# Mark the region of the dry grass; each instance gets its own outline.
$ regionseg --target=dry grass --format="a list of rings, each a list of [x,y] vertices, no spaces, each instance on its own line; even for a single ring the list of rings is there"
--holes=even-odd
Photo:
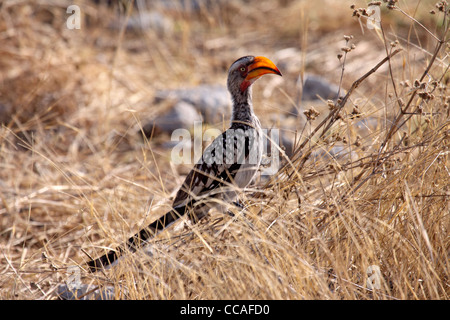
[[[151,31],[125,31],[120,23],[115,30],[108,27],[118,15],[127,16],[123,6],[115,12],[86,0],[76,2],[83,10],[83,22],[81,30],[65,29],[66,10],[71,1],[2,1],[0,9],[0,76],[0,250],[0,299],[53,299],[56,286],[68,278],[67,266],[81,264],[103,252],[102,248],[115,246],[167,209],[189,166],[177,167],[170,164],[170,152],[157,143],[171,139],[165,135],[143,142],[138,129],[165,109],[152,101],[156,89],[190,86],[202,83],[224,83],[229,63],[246,54],[266,55],[276,62],[285,75],[281,84],[269,77],[254,85],[254,106],[265,127],[279,127],[297,139],[297,153],[270,182],[260,184],[246,195],[246,211],[233,219],[216,211],[199,224],[165,232],[151,244],[151,256],[141,252],[125,257],[118,266],[102,274],[82,273],[82,282],[116,287],[116,298],[147,299],[450,299],[449,230],[450,169],[449,72],[448,18],[434,7],[435,1],[401,1],[396,5],[409,15],[382,7],[384,36],[366,28],[364,34],[350,7],[351,1],[232,1],[220,9],[203,7],[199,13],[165,12],[175,22],[169,35]],[[342,87],[349,95],[336,104],[319,103],[313,107],[321,112],[318,119],[301,121],[290,116],[293,107],[305,111],[311,106],[300,104],[297,80],[306,72],[318,73],[339,84],[344,58],[345,66]],[[367,269],[374,264],[381,270],[380,287],[369,290]],[[350,90],[353,83],[398,48],[402,49],[361,82],[356,90]],[[356,42],[356,48],[338,60],[339,48]],[[342,37],[353,34],[348,44]],[[357,9],[366,3],[354,1]],[[341,157],[331,156],[339,148]],[[222,129],[227,123],[213,124]],[[285,47],[295,54],[286,55]],[[262,92],[269,85],[272,92]]]

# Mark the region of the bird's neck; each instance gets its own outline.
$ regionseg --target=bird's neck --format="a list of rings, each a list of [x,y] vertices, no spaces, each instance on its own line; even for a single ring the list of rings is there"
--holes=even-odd
[[[238,127],[247,125],[248,126],[254,126],[256,121],[258,121],[256,116],[254,113],[252,104],[251,93],[250,88],[242,93],[238,95],[233,97],[233,102],[231,122],[231,127]]]

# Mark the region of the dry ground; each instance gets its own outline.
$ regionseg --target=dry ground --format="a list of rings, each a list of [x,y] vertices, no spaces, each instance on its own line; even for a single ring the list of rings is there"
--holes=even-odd
[[[54,299],[55,288],[70,276],[67,267],[82,263],[121,242],[170,207],[170,200],[190,166],[176,166],[170,163],[170,151],[160,146],[171,137],[162,134],[145,141],[138,135],[141,127],[169,107],[152,101],[157,89],[192,87],[201,83],[225,84],[227,67],[238,57],[249,54],[268,56],[284,73],[283,81],[268,76],[254,85],[254,104],[264,126],[279,128],[297,142],[295,154],[271,181],[260,181],[244,197],[246,209],[234,219],[215,211],[198,225],[186,225],[162,234],[151,244],[151,255],[141,252],[126,257],[116,268],[95,275],[82,271],[80,281],[115,288],[116,298],[141,299],[450,299],[449,259],[450,193],[449,142],[449,68],[448,20],[433,1],[398,1],[396,11],[381,5],[383,31],[367,30],[365,17],[352,17],[353,9],[367,6],[365,1],[291,1],[287,0],[231,1],[190,12],[177,8],[158,8],[172,22],[168,30],[129,30],[117,19],[134,15],[123,5],[111,8],[88,1],[4,1],[0,1],[0,222],[0,299]],[[307,73],[318,74],[339,85],[344,64],[342,87],[349,95],[335,104],[313,103],[320,114],[316,120],[303,117],[313,104],[300,102],[299,80]],[[67,6],[77,3],[82,11],[81,29],[66,29]],[[396,49],[402,49],[351,90],[351,85]],[[228,123],[209,124],[223,129]],[[341,48],[357,46],[346,54]],[[300,111],[300,118],[293,115],[294,108]],[[343,35],[354,35],[347,43]]]

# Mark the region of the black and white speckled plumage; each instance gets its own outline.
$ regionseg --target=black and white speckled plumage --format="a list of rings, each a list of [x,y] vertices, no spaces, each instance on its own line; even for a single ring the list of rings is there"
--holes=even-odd
[[[262,154],[262,138],[260,122],[253,111],[251,95],[251,85],[260,75],[249,77],[252,65],[256,63],[254,56],[245,56],[235,61],[231,66],[228,73],[227,87],[231,95],[233,108],[230,128],[217,137],[205,150],[200,160],[195,164],[177,193],[172,205],[173,209],[130,238],[125,245],[111,251],[99,258],[88,262],[89,270],[93,272],[114,262],[125,250],[134,251],[140,247],[142,243],[170,225],[187,213],[194,222],[205,216],[210,209],[218,206],[225,210],[226,204],[234,201],[238,193],[249,184],[255,175],[260,165]],[[266,68],[272,73],[281,74],[273,64],[275,69]]]

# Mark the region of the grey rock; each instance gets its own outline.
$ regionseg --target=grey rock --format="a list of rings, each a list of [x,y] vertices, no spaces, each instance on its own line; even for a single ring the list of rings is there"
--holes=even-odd
[[[81,284],[78,286],[72,288],[65,284],[60,284],[57,289],[57,294],[60,299],[65,300],[113,300],[115,295],[114,287],[110,286],[99,288],[98,286],[89,284]]]
[[[320,96],[324,100],[330,99],[334,100],[337,96],[339,88],[338,86],[329,82],[325,79],[321,77],[314,75],[307,75],[303,85],[303,89],[302,98],[303,101],[318,100]]]
[[[1,101],[0,104],[0,124],[6,124],[11,120],[13,113],[13,108],[8,104],[3,104]]]
[[[193,105],[187,102],[183,101],[178,101],[174,105],[169,112],[155,119],[143,127],[143,130],[146,136],[150,136],[152,132],[157,133],[166,133],[171,134],[174,130],[179,129],[189,129],[193,128],[195,121],[202,121],[202,117],[194,107]]]
[[[327,100],[331,100],[335,101],[338,94],[339,86],[336,85],[329,82],[325,79],[319,76],[310,74],[306,76],[303,84],[302,95],[302,104],[300,108],[300,113],[296,107],[292,107],[291,114],[298,116],[301,115],[302,119],[307,120],[302,113],[305,107],[305,102],[316,103],[321,103],[319,99]],[[341,88],[341,96],[343,92]]]
[[[228,91],[224,86],[212,85],[201,85],[192,88],[169,90],[164,90],[156,92],[155,101],[157,103],[161,101],[169,99],[177,101],[183,101],[188,103],[195,107],[203,115],[203,120],[209,123],[216,123],[220,122],[224,119],[229,119],[231,114],[230,99]]]

